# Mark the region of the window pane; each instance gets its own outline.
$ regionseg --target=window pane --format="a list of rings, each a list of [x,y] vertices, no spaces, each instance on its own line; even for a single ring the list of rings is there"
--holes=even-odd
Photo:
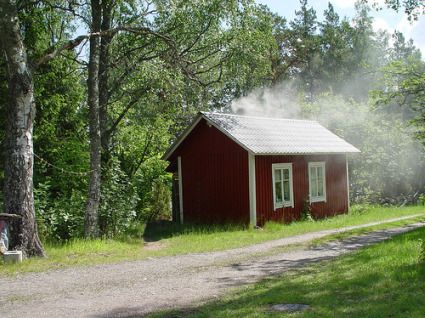
[[[317,168],[313,167],[310,167],[310,175],[313,176],[316,174],[316,170],[315,169]]]
[[[284,187],[284,201],[290,201],[290,194],[289,179],[288,181],[284,181],[283,185]]]
[[[323,167],[317,167],[317,178],[320,179],[323,177]]]
[[[312,197],[316,197],[317,195],[317,183],[315,179],[314,181],[312,177],[310,186],[311,190],[311,195]]]
[[[274,175],[275,181],[281,181],[281,170],[279,169],[275,169],[274,171]]]
[[[283,176],[284,180],[289,180],[289,169],[285,169],[281,170],[283,171]]]
[[[282,195],[282,183],[280,182],[275,182],[275,197],[276,203],[281,203],[283,202]]]
[[[311,167],[310,170],[310,178],[313,183],[317,180],[317,172],[316,167]]]
[[[318,182],[317,196],[322,196],[324,195],[323,186],[323,179],[319,179]]]

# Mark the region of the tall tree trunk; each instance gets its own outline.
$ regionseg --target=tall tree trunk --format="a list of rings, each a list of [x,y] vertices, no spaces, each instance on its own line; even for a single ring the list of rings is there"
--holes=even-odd
[[[99,113],[99,65],[100,43],[99,37],[93,36],[90,39],[90,47],[88,73],[88,96],[89,118],[90,142],[90,165],[91,171],[89,185],[89,193],[86,207],[85,222],[85,237],[94,237],[98,236],[98,213],[100,202],[101,176],[101,139]],[[91,33],[100,32],[101,22],[101,6],[99,0],[91,0],[91,10],[92,20]]]
[[[110,144],[110,136],[108,132],[109,120],[108,110],[109,96],[109,76],[110,54],[109,46],[112,39],[112,35],[106,35],[101,37],[100,48],[99,75],[99,114],[101,138],[102,153],[101,154],[102,167],[104,171],[108,169],[108,165],[110,158],[109,146]],[[108,31],[111,27],[111,19],[113,4],[113,0],[102,0],[102,14],[101,31]],[[102,235],[106,233],[107,231],[109,220],[108,216],[100,214],[99,217],[99,230]],[[105,178],[102,174],[102,184],[104,184]]]
[[[4,198],[4,208],[6,213],[14,213],[20,215],[21,219],[13,223],[11,229],[11,247],[21,250],[27,256],[45,256],[42,245],[38,236],[35,214],[33,190],[33,122],[35,114],[34,89],[31,69],[28,64],[26,52],[21,36],[15,1],[0,0],[0,41],[6,57],[8,70],[9,100],[7,108],[6,138]]]
[[[107,162],[107,154],[109,150],[110,135],[108,134],[109,122],[108,111],[109,93],[108,89],[110,57],[110,53],[109,46],[112,39],[112,35],[106,35],[101,37],[100,52],[99,75],[99,103],[100,115],[99,113],[101,133],[103,163]],[[111,29],[113,0],[104,0],[102,3],[102,17],[101,30],[104,31]]]

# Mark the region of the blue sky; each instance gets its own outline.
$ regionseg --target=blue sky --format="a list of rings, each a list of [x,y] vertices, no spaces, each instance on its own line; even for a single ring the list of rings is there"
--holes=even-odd
[[[416,46],[421,49],[423,58],[425,58],[425,16],[421,16],[417,21],[410,23],[403,12],[398,13],[389,9],[384,8],[380,11],[372,10],[371,14],[374,18],[374,30],[383,29],[388,31],[391,33],[395,30],[401,31],[408,39],[412,38]],[[259,3],[267,5],[271,10],[290,20],[295,16],[295,10],[298,10],[300,6],[299,0],[255,0]],[[355,13],[354,6],[355,0],[330,0],[336,11],[341,17],[346,16],[349,18],[353,17]],[[323,11],[327,8],[329,0],[310,0],[308,4],[316,10],[319,20],[322,19]],[[378,3],[383,3],[385,0],[377,0]]]

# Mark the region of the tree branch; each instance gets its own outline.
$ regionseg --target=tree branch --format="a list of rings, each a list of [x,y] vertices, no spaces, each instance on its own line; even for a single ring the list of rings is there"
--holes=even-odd
[[[146,136],[145,145],[141,157],[137,163],[131,170],[130,176],[134,176],[134,175],[140,167],[144,161],[148,152],[148,150],[153,138],[153,133],[149,134],[149,132],[147,132]],[[150,132],[152,131],[151,129]]]
[[[36,68],[40,67],[40,66],[49,62],[60,54],[64,51],[67,50],[71,50],[78,46],[79,45],[85,40],[89,39],[93,34],[89,34],[87,35],[82,35],[75,38],[63,44],[49,53],[47,53],[42,57],[35,63]]]
[[[81,35],[63,44],[56,48],[51,47],[47,50],[45,55],[38,60],[35,64],[36,68],[42,65],[47,63],[56,57],[62,52],[66,50],[71,50],[80,45],[83,41],[92,37],[109,36],[113,36],[120,31],[124,31],[137,34],[149,34],[161,39],[166,42],[168,46],[175,49],[175,45],[173,40],[169,37],[158,32],[154,31],[147,27],[133,26],[117,26],[119,27],[109,29],[104,31],[98,32],[89,33],[85,35]]]
[[[106,130],[105,133],[106,134],[110,135],[115,131],[119,124],[131,108],[131,107],[139,101],[142,95],[143,94],[139,94],[137,97],[133,98],[130,101],[115,120],[109,129]],[[147,91],[147,89],[143,90],[146,91]]]

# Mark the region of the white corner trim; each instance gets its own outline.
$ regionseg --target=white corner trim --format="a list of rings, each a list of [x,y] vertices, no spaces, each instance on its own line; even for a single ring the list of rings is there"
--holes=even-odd
[[[183,190],[182,173],[182,169],[181,158],[179,155],[177,159],[178,163],[178,169],[179,195],[179,207],[180,223],[183,224],[183,219],[184,221],[183,214]]]
[[[255,155],[249,152],[248,153],[248,161],[249,183],[249,194],[250,216],[250,226],[254,228],[257,224],[256,202],[256,187],[255,170],[256,172],[255,165]]]
[[[309,197],[310,203],[319,202],[327,202],[326,182],[326,162],[322,161],[323,162],[309,162],[308,165],[309,186]],[[322,167],[323,169],[323,196],[317,197],[312,197],[311,190],[311,175],[310,171],[311,167]]]
[[[350,206],[350,193],[349,178],[349,174],[348,161],[348,157],[347,155],[345,156],[346,162],[346,172],[347,188],[347,207],[349,210]]]
[[[273,185],[272,183],[273,197],[273,203],[274,211],[279,208],[286,207],[290,207],[294,208],[294,202],[293,181],[293,174],[292,163],[274,163],[276,164],[272,164],[272,179]],[[289,201],[285,201],[281,204],[277,205],[276,202],[275,178],[275,176],[274,169],[288,169],[289,171],[289,175],[290,195],[290,199]],[[282,186],[282,190],[283,192],[283,188]]]

